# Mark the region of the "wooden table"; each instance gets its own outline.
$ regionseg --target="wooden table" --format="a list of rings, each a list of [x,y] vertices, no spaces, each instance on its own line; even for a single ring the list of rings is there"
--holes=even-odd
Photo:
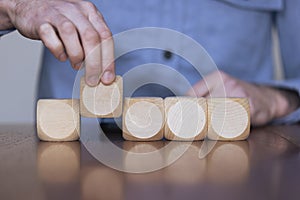
[[[0,200],[15,199],[115,199],[196,199],[256,199],[286,199],[291,200],[300,198],[300,125],[286,126],[274,126],[252,129],[250,137],[247,141],[235,142],[218,142],[210,153],[203,159],[197,158],[202,142],[193,142],[183,156],[173,164],[163,169],[154,172],[143,174],[133,174],[116,171],[100,163],[89,154],[84,145],[79,142],[59,143],[52,143],[40,142],[36,137],[36,131],[33,125],[19,124],[21,125],[0,125]],[[103,127],[106,133],[115,144],[128,150],[132,149],[138,152],[147,149],[158,149],[169,143],[166,141],[144,143],[123,141],[119,132],[112,128]],[[167,159],[171,152],[167,152],[157,159]],[[176,142],[174,146],[174,150],[184,144],[184,142]],[[129,165],[133,164],[124,157],[122,162]]]

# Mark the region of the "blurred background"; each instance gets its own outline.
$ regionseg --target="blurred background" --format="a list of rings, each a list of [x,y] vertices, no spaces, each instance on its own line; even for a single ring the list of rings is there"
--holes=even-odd
[[[35,120],[36,90],[37,92],[38,77],[40,69],[41,57],[43,49],[43,44],[39,41],[35,41],[27,39],[22,36],[16,31],[15,31],[0,38],[0,60],[1,62],[0,66],[1,70],[0,77],[0,124],[25,123],[33,123]],[[280,55],[276,30],[273,30],[274,49],[273,47],[275,68],[274,79],[282,79],[283,76]]]
[[[0,66],[1,70],[0,75],[0,91],[1,95],[0,106],[0,124],[23,123],[33,122],[34,120],[36,88],[37,88],[38,75],[40,68],[41,55],[43,48],[41,42],[27,39],[22,36],[16,31],[1,37],[0,42]]]

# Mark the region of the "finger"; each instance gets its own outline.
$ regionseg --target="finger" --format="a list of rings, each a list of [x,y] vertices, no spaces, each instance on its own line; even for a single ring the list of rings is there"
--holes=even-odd
[[[99,82],[101,75],[102,71],[101,52],[100,42],[100,38],[97,32],[89,21],[89,20],[85,18],[82,14],[78,13],[74,19],[74,15],[67,16],[75,25],[79,33],[84,52],[85,58],[85,64],[86,81],[88,85],[92,86],[96,86]]]
[[[38,33],[40,38],[43,42],[44,44],[50,51],[55,57],[61,61],[65,61],[67,60],[67,56],[64,49],[64,46],[60,39],[57,35],[52,25],[48,23],[43,23],[39,28]]]
[[[76,28],[72,22],[70,21],[66,22],[64,22],[59,30],[60,35],[65,47],[67,54],[74,69],[80,69],[82,63],[84,58],[83,48],[82,47],[79,38]]]
[[[83,0],[80,4],[82,8],[83,12],[83,13],[89,20],[95,29],[97,31],[101,41],[101,49],[102,72],[101,81],[105,84],[109,84],[113,82],[115,78],[115,74],[114,53],[114,45],[111,32],[106,24],[106,23],[102,15],[98,10],[95,5],[90,2],[84,1]]]
[[[79,69],[84,58],[83,50],[78,36],[77,30],[74,24],[67,18],[61,15],[62,16],[59,16],[58,15],[59,19],[54,22],[59,33],[61,40],[62,40],[68,56],[72,65],[74,69]]]
[[[93,12],[89,15],[89,19],[100,36],[101,42],[102,62],[102,68],[103,72],[102,74],[101,81],[105,84],[110,84],[114,81],[115,77],[115,73],[114,54],[114,44],[111,32],[107,26],[100,12]]]

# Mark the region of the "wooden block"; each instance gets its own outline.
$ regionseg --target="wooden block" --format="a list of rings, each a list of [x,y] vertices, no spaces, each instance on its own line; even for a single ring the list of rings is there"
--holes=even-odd
[[[250,128],[250,109],[248,99],[244,98],[212,98],[207,100],[208,104],[208,138],[214,140],[232,141],[237,140],[245,140],[249,136]]]
[[[206,99],[202,98],[182,97],[169,97],[164,100],[166,122],[165,125],[165,130],[164,135],[166,139],[171,140],[181,140],[185,141],[200,140],[204,139],[207,133],[207,106]]]
[[[164,111],[163,98],[153,97],[151,98],[126,98],[124,102],[123,123],[123,138],[127,140],[138,141],[150,141],[159,140],[163,138],[164,115]]]
[[[40,99],[37,104],[37,131],[39,139],[45,141],[71,141],[78,140],[80,135],[80,128],[79,105],[79,99]]]
[[[80,113],[83,117],[100,118],[114,118],[122,116],[122,110],[123,88],[123,82],[122,77],[116,76],[115,81],[110,85],[105,85],[102,83],[94,87],[91,87],[86,84],[84,77],[81,79],[80,94]]]

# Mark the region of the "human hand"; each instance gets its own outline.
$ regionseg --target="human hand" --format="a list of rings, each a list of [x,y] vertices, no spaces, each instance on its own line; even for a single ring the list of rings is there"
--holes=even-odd
[[[105,84],[110,84],[115,78],[114,61],[114,47],[111,33],[105,22],[103,17],[94,4],[87,1],[79,0],[2,0],[0,7],[5,7],[6,13],[1,12],[3,16],[9,16],[9,20],[8,24],[12,24],[23,36],[33,39],[40,39],[56,58],[62,61],[69,59],[74,69],[79,69],[82,65],[85,60],[86,72],[86,81],[89,86],[96,86],[101,76],[101,81]]]
[[[235,78],[221,71],[215,71],[207,76],[196,84],[186,93],[191,96],[206,97],[231,97],[248,98],[249,100],[250,108],[251,124],[255,126],[263,125],[267,123],[276,118],[282,117],[290,113],[296,109],[299,105],[299,97],[292,92],[283,90],[261,85],[252,84]]]

